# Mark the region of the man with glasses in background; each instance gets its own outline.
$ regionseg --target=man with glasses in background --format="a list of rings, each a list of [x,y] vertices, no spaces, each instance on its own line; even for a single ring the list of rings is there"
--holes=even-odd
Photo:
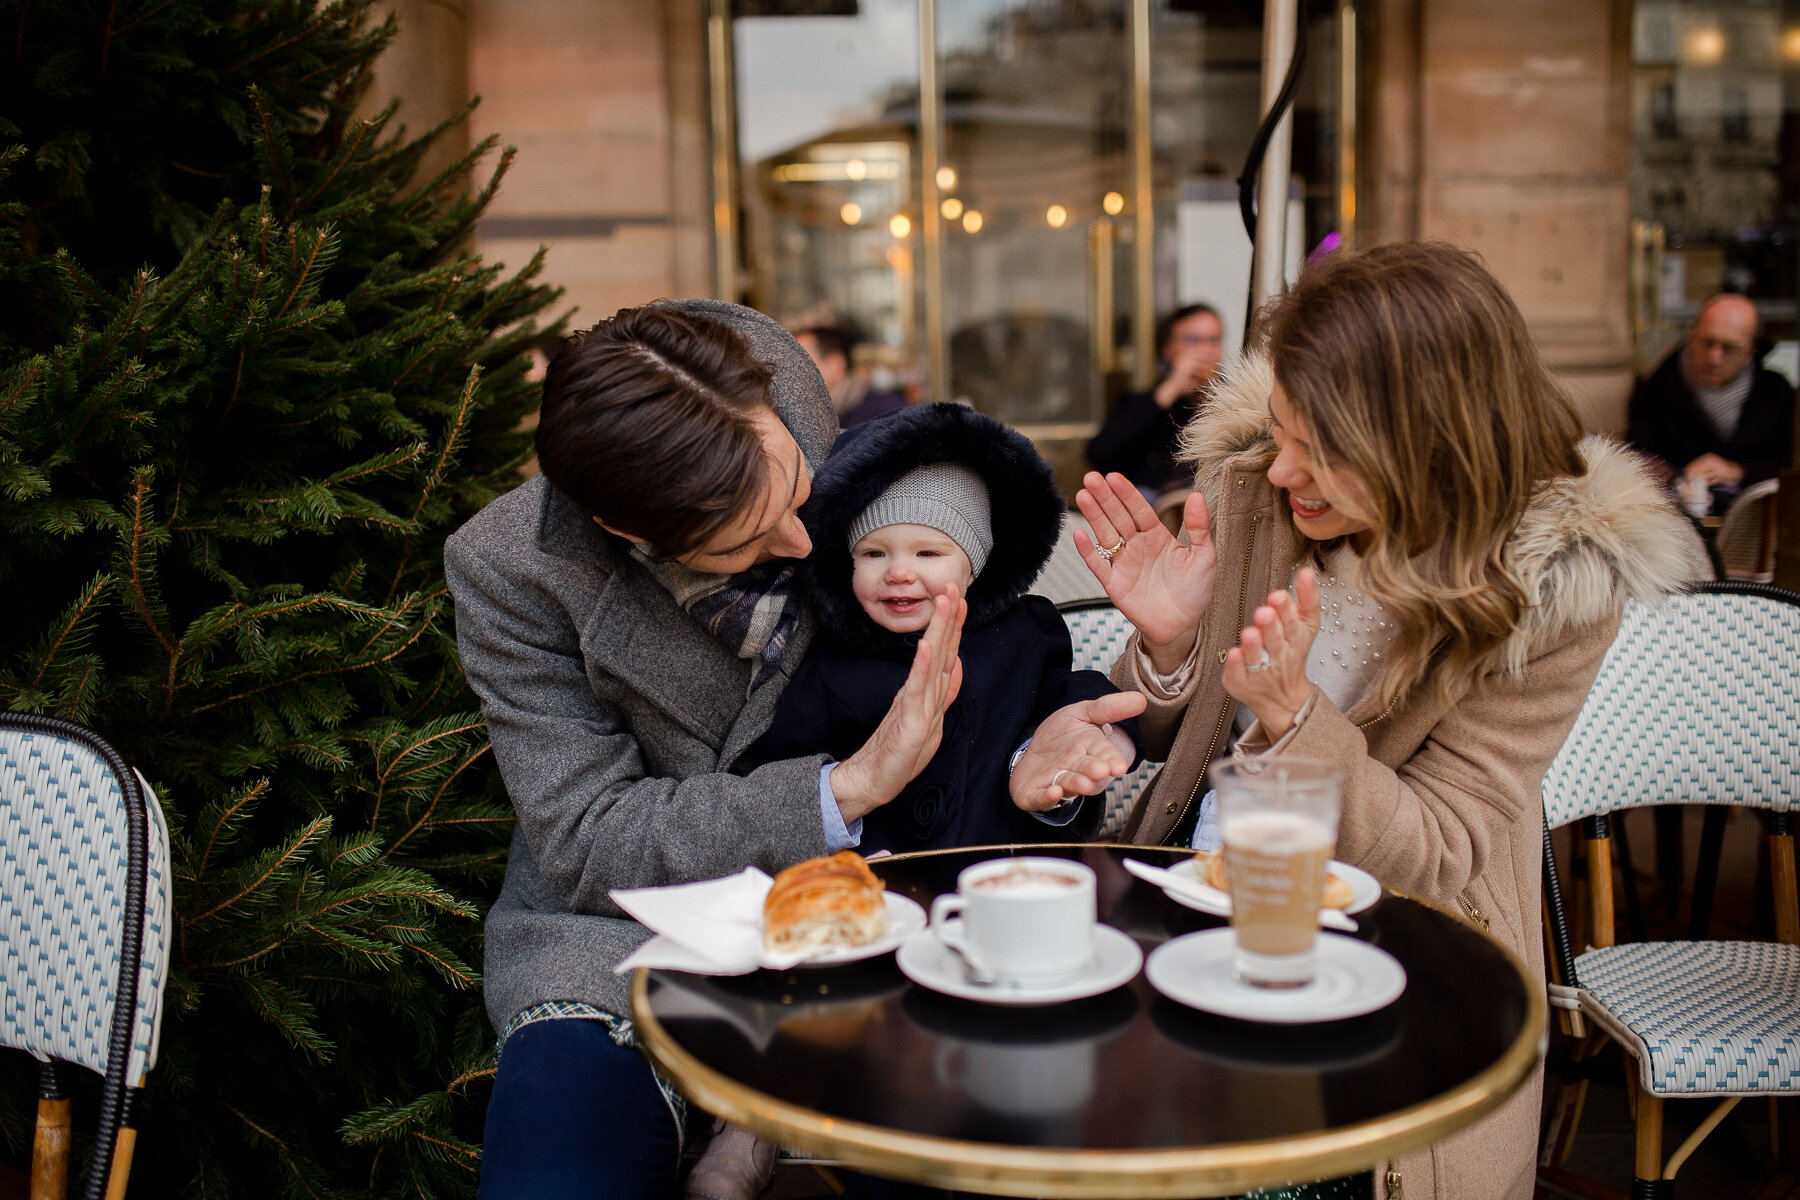
[[[1652,457],[1668,479],[1731,493],[1786,470],[1792,452],[1796,389],[1783,377],[1759,364],[1760,315],[1754,304],[1741,294],[1723,293],[1711,297],[1701,308],[1685,342],[1636,388],[1630,401],[1628,441]]]
[[[1161,373],[1154,390],[1126,393],[1120,398],[1097,435],[1086,446],[1087,456],[1095,471],[1125,474],[1153,504],[1168,489],[1193,486],[1192,470],[1177,461],[1181,430],[1198,410],[1224,356],[1223,321],[1210,305],[1194,302],[1162,319],[1157,330]]]

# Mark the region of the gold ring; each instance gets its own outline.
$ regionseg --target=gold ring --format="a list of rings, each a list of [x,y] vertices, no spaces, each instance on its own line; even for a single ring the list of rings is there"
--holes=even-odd
[[[1114,556],[1121,552],[1125,548],[1127,539],[1121,537],[1113,547],[1098,547],[1097,551],[1104,561],[1111,562]]]

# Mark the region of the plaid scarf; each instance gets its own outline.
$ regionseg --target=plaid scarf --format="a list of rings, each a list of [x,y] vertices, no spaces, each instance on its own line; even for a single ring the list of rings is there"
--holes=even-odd
[[[671,559],[658,559],[641,544],[633,543],[631,553],[687,613],[736,656],[756,663],[751,686],[757,685],[769,670],[777,668],[796,619],[796,607],[791,588],[795,564],[777,559],[731,576],[697,571]]]

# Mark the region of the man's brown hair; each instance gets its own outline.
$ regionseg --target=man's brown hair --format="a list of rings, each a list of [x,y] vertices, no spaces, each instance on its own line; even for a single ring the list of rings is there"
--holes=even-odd
[[[773,410],[772,369],[754,358],[745,342],[726,325],[667,304],[629,308],[565,339],[548,367],[535,442],[541,471],[555,487],[614,530],[643,539],[658,553],[675,557],[699,548],[754,502],[767,480],[767,460],[754,416],[758,409]]]

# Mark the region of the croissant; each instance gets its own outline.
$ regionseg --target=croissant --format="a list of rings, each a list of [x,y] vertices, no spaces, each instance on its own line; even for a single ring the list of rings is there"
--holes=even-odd
[[[889,932],[883,885],[859,854],[846,849],[828,857],[809,859],[781,871],[774,880],[765,900],[763,938],[765,949],[774,953],[814,953],[836,948],[862,946],[878,940]]]
[[[1224,853],[1216,850],[1196,852],[1194,869],[1203,881],[1220,890],[1230,893],[1229,880]],[[1321,898],[1321,907],[1344,909],[1355,900],[1354,888],[1345,879],[1327,872]]]

